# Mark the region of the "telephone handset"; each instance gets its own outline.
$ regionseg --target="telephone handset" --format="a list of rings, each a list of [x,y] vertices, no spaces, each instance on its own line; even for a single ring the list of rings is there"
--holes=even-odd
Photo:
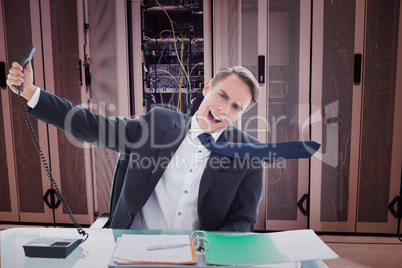
[[[29,45],[25,52],[24,53],[22,57],[20,62],[19,62],[23,69],[25,68],[28,63],[29,62],[31,61],[34,54],[36,50],[36,49],[33,45]],[[23,89],[22,85],[18,86],[17,85],[17,89],[20,94],[23,90]]]
[[[57,197],[73,223],[79,234],[80,234],[86,237],[83,239],[71,239],[49,238],[43,237],[34,240],[24,245],[23,244],[25,255],[29,257],[62,258],[66,258],[71,252],[88,238],[89,234],[84,231],[76,219],[64,198],[59,188],[54,179],[49,166],[43,153],[40,146],[39,141],[32,125],[25,105],[20,98],[20,95],[22,91],[22,85],[17,87],[20,101],[20,107],[31,138],[39,155],[41,163],[49,179],[53,189]],[[31,61],[36,50],[34,46],[29,45],[24,54],[19,64],[24,68],[29,61]]]

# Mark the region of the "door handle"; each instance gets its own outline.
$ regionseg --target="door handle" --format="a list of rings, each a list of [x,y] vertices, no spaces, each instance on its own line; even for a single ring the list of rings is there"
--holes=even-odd
[[[362,58],[362,54],[355,54],[354,57],[354,83],[355,85],[359,85],[361,81],[361,70]]]
[[[5,62],[0,62],[0,87],[4,87],[3,88],[7,87],[6,80],[7,79],[6,76],[6,71]]]
[[[301,198],[297,203],[298,208],[299,208],[303,215],[308,216],[309,212],[309,194],[304,194]],[[306,210],[303,206],[303,204],[306,200]]]
[[[44,202],[46,203],[48,207],[52,209],[56,209],[60,204],[60,200],[59,200],[56,195],[54,190],[52,189],[48,189],[43,197]],[[49,198],[50,196],[50,201],[48,200]],[[57,202],[56,203],[56,198],[57,198]]]
[[[82,78],[82,62],[80,58],[79,60],[78,66],[79,72],[79,78],[80,76],[79,80],[79,84],[82,86],[83,85]]]
[[[389,209],[392,215],[396,218],[398,218],[402,216],[401,209],[401,205],[400,207],[399,201],[401,198],[401,196],[396,196],[391,202],[388,206]],[[397,210],[399,211],[395,211],[394,207],[397,202],[398,202],[398,206]]]
[[[258,83],[265,83],[265,56],[263,55],[259,55],[258,58]]]

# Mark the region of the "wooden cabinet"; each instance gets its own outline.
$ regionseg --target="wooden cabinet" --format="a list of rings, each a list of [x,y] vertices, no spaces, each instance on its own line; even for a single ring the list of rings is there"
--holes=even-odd
[[[312,138],[322,144],[319,157],[313,158],[311,162],[311,214],[310,227],[318,231],[332,231],[370,233],[396,233],[398,221],[391,212],[388,207],[392,200],[400,195],[402,151],[400,131],[401,113],[399,105],[401,98],[401,84],[397,77],[401,77],[400,44],[401,19],[400,14],[400,1],[390,1],[382,2],[369,0],[365,1],[314,1],[312,44],[312,115],[318,114],[321,119],[312,123]],[[392,209],[397,210],[397,204]]]
[[[400,45],[401,35],[400,0],[383,2],[370,0],[344,1],[255,1],[214,2],[215,11],[216,17],[214,21],[214,39],[220,46],[214,46],[214,62],[220,66],[236,64],[247,66],[259,79],[262,71],[264,81],[260,85],[262,90],[261,99],[257,106],[245,114],[238,126],[265,142],[278,142],[294,140],[311,139],[320,143],[323,147],[309,160],[287,160],[280,166],[266,167],[264,177],[265,185],[263,201],[260,205],[260,217],[256,229],[278,230],[304,228],[311,228],[316,231],[396,233],[398,220],[394,217],[400,198],[402,152],[401,125],[401,109],[399,104],[402,100]],[[258,60],[262,56],[265,60],[262,70]],[[224,47],[237,50],[227,52]],[[222,31],[224,38],[219,39]]]
[[[18,61],[28,44],[33,44],[37,49],[33,60],[34,76],[36,85],[98,113],[110,116],[129,116],[128,107],[129,97],[126,31],[126,3],[122,1],[106,1],[100,4],[95,1],[33,1],[17,0],[15,1],[1,1],[0,21],[5,24],[0,29],[1,56],[0,61],[4,62],[7,71],[13,61]],[[52,193],[46,194],[51,188],[49,180],[41,166],[37,153],[24,123],[16,95],[11,93],[8,88],[1,88],[1,121],[0,144],[1,150],[6,156],[1,167],[1,192],[0,221],[21,222],[34,222],[52,224],[71,223],[70,219],[61,206],[49,208],[42,199],[46,195],[50,203]],[[111,184],[117,153],[91,147],[68,136],[62,131],[32,119],[32,123],[37,133],[42,150],[51,168],[54,177],[77,220],[82,224],[91,224],[99,213],[107,212]]]

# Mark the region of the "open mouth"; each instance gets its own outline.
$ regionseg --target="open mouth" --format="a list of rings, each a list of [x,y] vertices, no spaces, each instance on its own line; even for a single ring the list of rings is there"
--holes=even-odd
[[[209,112],[209,116],[210,120],[216,123],[221,123],[219,122],[223,121],[216,116],[210,111]]]

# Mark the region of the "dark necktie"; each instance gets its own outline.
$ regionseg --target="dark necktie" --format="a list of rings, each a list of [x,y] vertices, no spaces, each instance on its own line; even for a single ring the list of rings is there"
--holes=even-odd
[[[320,144],[313,141],[295,141],[269,144],[259,143],[244,143],[222,142],[212,142],[212,136],[208,133],[201,133],[198,137],[203,145],[208,149],[216,153],[227,156],[240,159],[251,159],[249,160],[258,159],[271,163],[276,160],[282,158],[286,159],[309,158],[320,148]]]

